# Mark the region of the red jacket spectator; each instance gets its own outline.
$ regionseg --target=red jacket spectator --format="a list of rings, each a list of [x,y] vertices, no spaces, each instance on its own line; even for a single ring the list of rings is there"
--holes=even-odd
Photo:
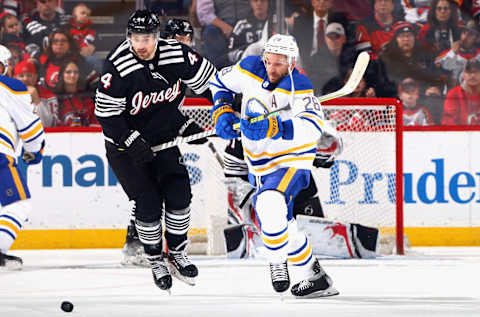
[[[457,86],[449,91],[446,97],[444,105],[444,113],[442,119],[442,125],[480,125],[480,94],[476,94],[474,95],[469,93],[461,86]]]
[[[100,126],[97,121],[94,112],[95,105],[91,97],[79,94],[75,95],[58,95],[62,106],[60,116],[62,119],[61,125],[70,127],[81,126]]]
[[[72,36],[80,48],[94,43],[96,36],[96,31],[91,27],[93,23],[89,20],[85,23],[81,24],[77,23],[72,17],[69,21],[69,31]]]

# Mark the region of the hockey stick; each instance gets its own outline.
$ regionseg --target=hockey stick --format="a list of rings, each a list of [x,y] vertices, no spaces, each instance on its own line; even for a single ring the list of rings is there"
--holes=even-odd
[[[358,56],[351,74],[346,84],[340,89],[336,91],[323,96],[317,97],[320,103],[337,98],[339,98],[351,94],[356,88],[362,79],[368,65],[370,58],[369,54],[366,52],[361,52]],[[279,111],[288,109],[290,107],[286,107],[273,112],[256,117],[250,120],[251,123],[257,122],[265,119],[271,116],[278,115]],[[238,123],[233,126],[236,130],[240,128],[240,124]]]
[[[210,129],[212,130],[207,130],[199,133],[184,137],[180,137],[180,136],[171,141],[151,147],[152,151],[156,152],[179,145],[183,143],[188,143],[188,142],[207,137],[215,134],[216,130],[214,129]]]
[[[221,156],[216,149],[215,145],[210,141],[207,144],[209,148],[214,155],[217,161],[223,169],[224,168],[224,164],[223,160]]]
[[[161,144],[153,146],[151,148],[153,152],[157,152],[169,148],[185,143],[210,136],[214,135],[216,132],[215,128],[210,130],[207,130],[199,133],[184,137],[179,136],[173,140],[166,143]],[[276,110],[276,111],[266,114],[263,116],[257,117],[250,119],[250,122],[253,123],[264,119],[260,117],[268,116],[276,114],[280,110]],[[218,155],[213,150],[209,144],[209,147],[216,156]],[[287,105],[287,107],[280,109],[283,110],[290,108],[290,105]],[[217,157],[217,159],[221,165],[220,160]],[[240,125],[241,124],[237,124],[239,129]],[[234,127],[235,129],[235,124]]]
[[[340,90],[318,97],[318,101],[323,102],[348,95],[354,91],[363,77],[369,62],[370,58],[369,54],[366,52],[362,52],[358,56],[351,74],[346,84]],[[195,134],[185,137],[178,137],[172,141],[162,144],[151,147],[154,152],[160,151],[180,144],[210,136],[216,133],[214,129]],[[277,115],[279,111],[288,109],[290,107],[286,107],[276,111],[250,119],[251,123],[257,122],[266,118]],[[239,130],[240,124],[238,123],[234,125],[234,129]]]
[[[318,101],[322,102],[345,96],[351,94],[356,88],[360,82],[368,66],[370,58],[369,54],[366,52],[361,52],[358,56],[351,74],[346,84],[340,89],[336,91],[323,96],[318,97]]]

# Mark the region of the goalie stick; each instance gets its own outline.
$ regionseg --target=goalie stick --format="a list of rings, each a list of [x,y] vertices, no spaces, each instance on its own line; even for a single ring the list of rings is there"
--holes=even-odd
[[[369,63],[370,57],[367,52],[363,52],[358,55],[354,68],[346,84],[341,89],[323,96],[317,97],[320,103],[345,96],[351,93],[355,90],[363,76]],[[153,151],[156,152],[185,143],[215,134],[215,129],[214,129],[184,137],[178,137],[172,141],[151,147]],[[287,109],[289,108],[287,107],[276,111],[250,119],[251,123],[257,122],[271,116],[277,115],[279,111]],[[234,129],[239,129],[240,125],[239,123],[234,125]]]

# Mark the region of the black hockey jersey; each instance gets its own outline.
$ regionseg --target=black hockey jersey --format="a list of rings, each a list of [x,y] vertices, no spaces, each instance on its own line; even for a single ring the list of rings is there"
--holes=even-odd
[[[178,131],[187,119],[179,110],[185,96],[185,91],[183,83],[190,87],[196,94],[204,93],[208,88],[209,79],[216,73],[215,67],[207,60],[187,46],[175,40],[166,40],[160,39],[153,59],[148,61],[140,60],[131,50],[128,41],[122,42],[107,56],[95,98],[95,114],[102,127],[106,140],[112,143],[118,144],[120,138],[130,130],[138,130],[142,136],[152,145],[163,143],[173,139],[178,135]]]

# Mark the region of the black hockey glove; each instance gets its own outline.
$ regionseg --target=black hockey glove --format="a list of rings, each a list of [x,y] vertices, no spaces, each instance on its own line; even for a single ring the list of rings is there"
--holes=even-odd
[[[179,133],[180,136],[185,137],[195,134],[203,132],[204,130],[196,123],[192,120],[190,119],[180,128]],[[206,143],[209,140],[206,138],[203,138],[195,140],[186,143],[190,144],[194,144],[197,145]]]
[[[139,132],[135,130],[132,130],[122,137],[120,141],[120,146],[126,150],[129,155],[137,165],[141,165],[149,162],[153,160],[154,156],[154,152],[151,150],[150,146],[146,140],[142,138]]]

